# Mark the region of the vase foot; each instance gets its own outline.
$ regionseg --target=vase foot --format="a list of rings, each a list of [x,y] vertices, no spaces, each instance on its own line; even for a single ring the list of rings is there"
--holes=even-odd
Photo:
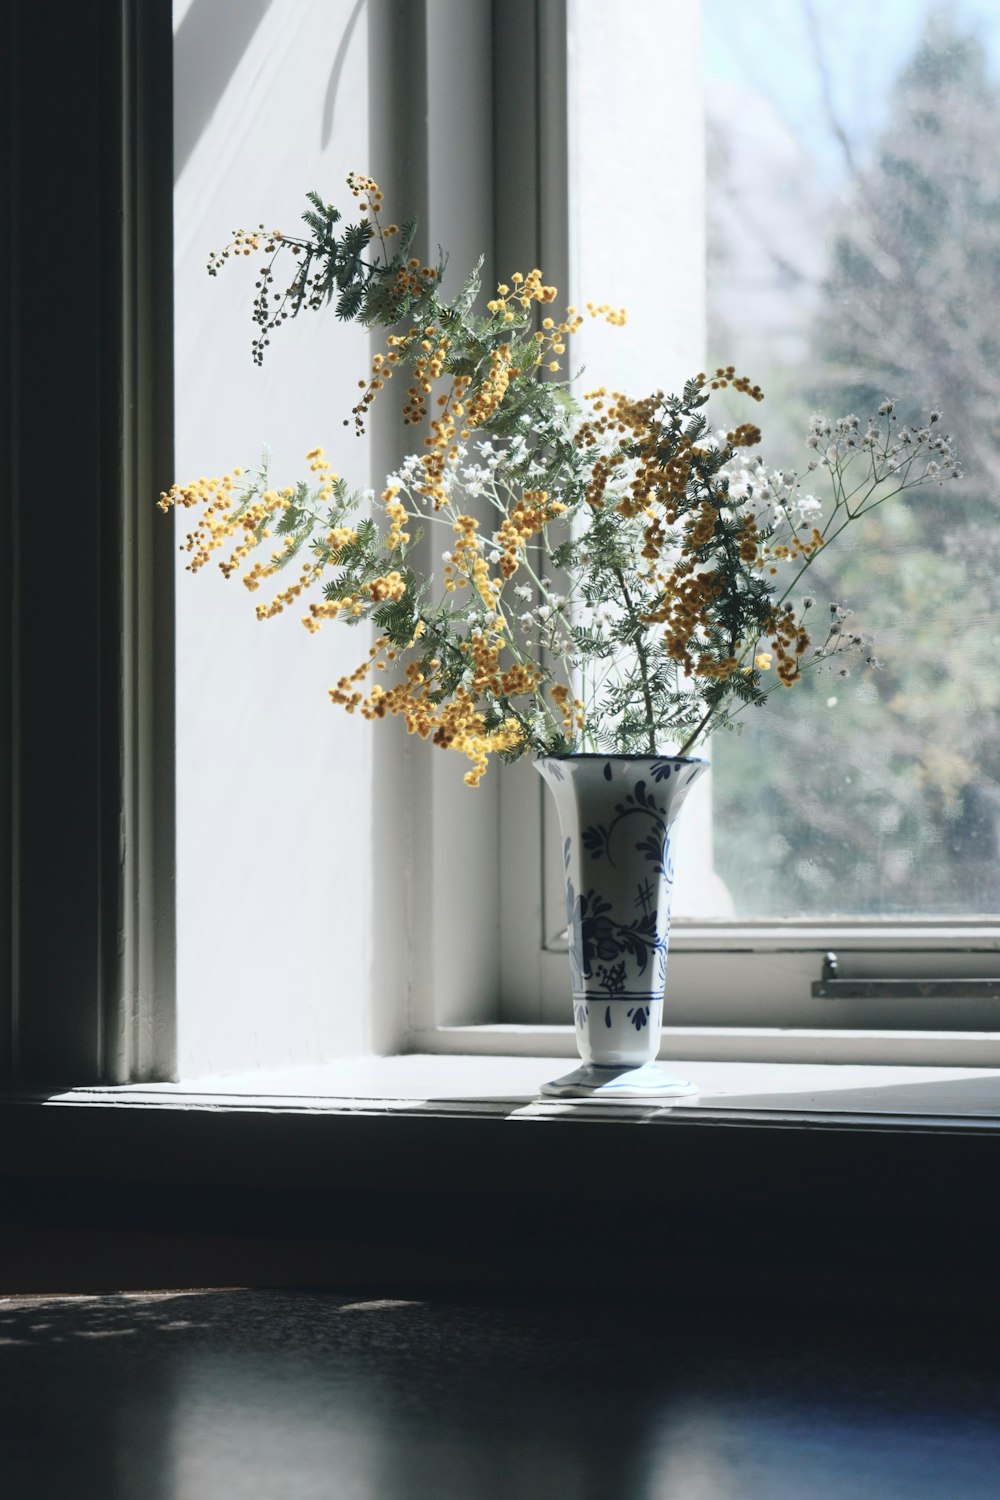
[[[648,1100],[665,1101],[698,1096],[697,1084],[675,1077],[662,1065],[654,1061],[639,1066],[586,1064],[559,1078],[543,1084],[540,1092],[545,1097],[588,1099],[593,1102],[614,1102],[626,1100]]]

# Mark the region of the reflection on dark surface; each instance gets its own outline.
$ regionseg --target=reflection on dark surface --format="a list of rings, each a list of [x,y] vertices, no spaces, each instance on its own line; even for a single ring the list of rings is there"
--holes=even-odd
[[[776,1330],[762,1319],[739,1328],[692,1318],[679,1324],[637,1304],[599,1309],[519,1303],[477,1305],[392,1299],[357,1301],[326,1293],[234,1291],[57,1299],[8,1299],[0,1303],[0,1392],[4,1424],[0,1469],[4,1500],[72,1493],[83,1500],[299,1500],[333,1495],[343,1500],[648,1500],[994,1500],[1000,1473],[1000,1385],[990,1347],[965,1343],[956,1327]]]

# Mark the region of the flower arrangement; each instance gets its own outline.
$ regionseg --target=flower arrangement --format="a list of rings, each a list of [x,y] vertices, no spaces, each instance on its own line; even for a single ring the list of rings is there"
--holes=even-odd
[[[833,601],[826,615],[801,588],[809,567],[853,522],[902,491],[959,475],[959,463],[934,411],[923,426],[899,425],[890,399],[869,420],[812,418],[807,473],[824,482],[825,498],[803,492],[800,474],[766,466],[754,422],[713,430],[706,409],[714,392],[729,388],[758,404],[763,392],[731,367],[694,375],[679,394],[632,397],[597,387],[576,401],[558,372],[585,313],[549,314],[557,294],[537,269],[512,275],[478,315],[479,267],[450,302],[439,294],[444,264],[426,265],[410,254],[415,225],[384,224],[381,192],[369,177],[347,178],[361,217],[342,228],[338,209],[310,193],[306,236],[243,230],[208,263],[214,276],[230,258],[262,255],[256,281],[254,359],[260,364],[273,333],[288,319],[334,302],[339,319],[388,330],[351,415],[359,434],[379,393],[406,383],[401,419],[419,441],[376,499],[335,473],[320,447],[307,454],[312,478],[274,488],[266,464],[171,488],[158,504],[202,510],[185,544],[193,573],[224,548],[219,567],[255,593],[298,558],[294,579],[256,608],[262,620],[295,606],[310,633],[335,620],[376,630],[362,662],[329,692],[333,702],[368,719],[400,716],[409,731],[468,757],[467,784],[478,786],[491,754],[687,753],[716,728],[740,728],[740,714],[823,666],[846,673],[850,652],[876,665],[870,639],[846,628],[847,608]],[[440,538],[441,576],[421,563],[423,534]],[[621,325],[624,312],[588,303],[585,314]],[[287,257],[296,268],[285,286],[276,277]]]

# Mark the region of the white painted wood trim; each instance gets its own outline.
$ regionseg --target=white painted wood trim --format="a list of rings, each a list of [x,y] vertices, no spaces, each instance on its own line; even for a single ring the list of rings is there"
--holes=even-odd
[[[874,1030],[687,1026],[665,1028],[660,1053],[661,1059],[820,1064],[1000,1068],[1000,1034],[990,1032]],[[482,1056],[492,1055],[570,1058],[577,1056],[572,1026],[503,1023],[472,1026],[438,1027],[414,1035],[412,1044],[421,1051]]]

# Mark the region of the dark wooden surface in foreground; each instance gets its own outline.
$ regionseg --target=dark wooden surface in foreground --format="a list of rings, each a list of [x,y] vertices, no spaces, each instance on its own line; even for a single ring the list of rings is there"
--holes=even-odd
[[[627,1307],[601,1297],[451,1297],[419,1291],[226,1291],[69,1299],[10,1299],[0,1302],[0,1390],[4,1407],[0,1456],[5,1500],[73,1493],[80,1500],[313,1500],[528,1500],[856,1500],[994,1500],[1000,1471],[1000,1386],[992,1339],[978,1338],[968,1324],[924,1318],[778,1322],[757,1306],[722,1316],[692,1311],[680,1291],[664,1297],[651,1262],[645,1269],[648,1296]]]
[[[523,1119],[461,1115],[128,1109],[10,1100],[0,1110],[0,1492],[6,1500],[73,1494],[80,1500],[425,1500],[980,1500],[1000,1493],[1000,1323],[996,1284],[1000,1134],[982,1121],[859,1125],[856,1121]]]

